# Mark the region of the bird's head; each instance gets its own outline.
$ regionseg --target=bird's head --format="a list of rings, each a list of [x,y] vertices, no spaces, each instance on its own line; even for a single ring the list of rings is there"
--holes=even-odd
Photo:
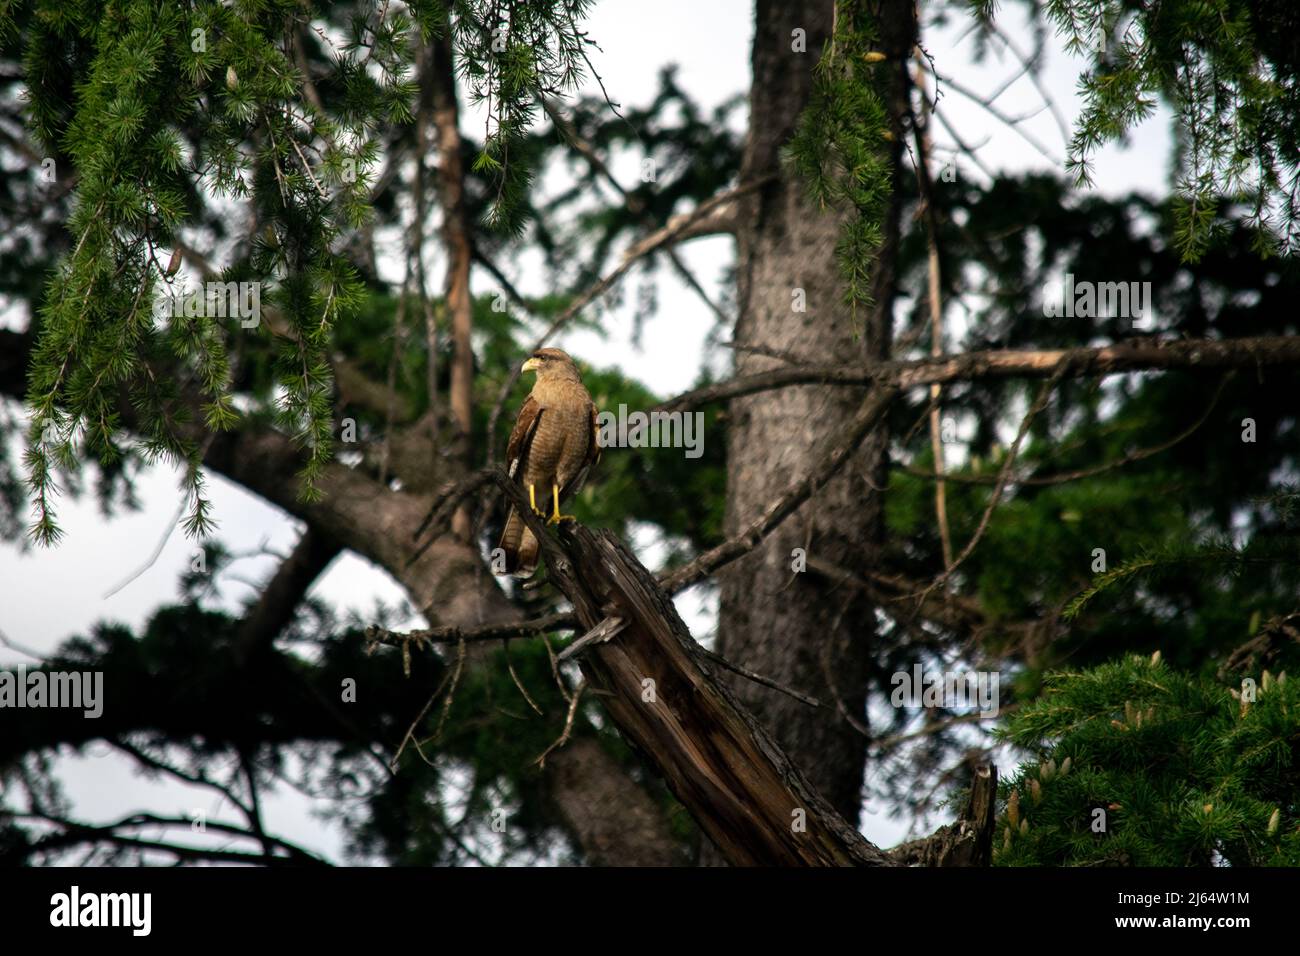
[[[536,371],[539,378],[564,378],[580,380],[580,374],[572,358],[565,351],[555,348],[543,348],[533,353],[529,359],[522,365],[522,371]]]

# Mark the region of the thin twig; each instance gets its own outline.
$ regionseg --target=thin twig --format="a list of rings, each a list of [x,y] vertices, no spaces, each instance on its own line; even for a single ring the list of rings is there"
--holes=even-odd
[[[928,300],[931,330],[931,356],[937,360],[943,355],[943,336],[940,264],[938,242],[938,214],[929,164],[931,145],[929,118],[931,114],[925,92],[924,62],[918,48],[916,85],[921,97],[923,121],[914,125],[914,138],[917,149],[915,168],[924,209],[927,238],[927,252]],[[931,406],[929,417],[931,446],[936,476],[935,487],[935,509],[945,570],[953,564],[953,551],[946,502],[946,485],[942,477],[945,469],[944,450],[941,428],[941,384],[935,383],[930,386]]]
[[[186,510],[187,500],[183,496],[176,512],[166,526],[162,535],[148,559],[137,569],[102,595],[102,601],[110,598],[134,581],[154,566]]]
[[[39,661],[45,662],[49,659],[41,654],[25,646],[13,641],[0,629],[0,645],[4,645],[10,649]]]
[[[779,692],[808,705],[819,708],[826,708],[828,705],[818,699],[728,660],[724,657],[700,645],[698,650],[706,659],[719,666],[748,680]]]
[[[379,646],[400,647],[404,644],[414,643],[418,646],[441,644],[474,643],[537,636],[556,630],[573,630],[579,626],[572,613],[555,613],[538,618],[507,624],[494,624],[475,627],[446,626],[403,633],[393,631],[371,624],[365,632],[368,650],[372,652]]]
[[[665,401],[647,411],[681,411],[752,394],[799,385],[830,385],[857,388],[879,383],[908,389],[931,385],[1015,378],[1046,378],[1055,374],[1063,361],[1067,361],[1066,377],[1099,377],[1137,371],[1254,368],[1300,365],[1300,336],[1273,336],[1226,339],[1132,340],[1104,346],[1035,350],[978,350],[932,358],[870,361],[853,364],[806,365],[778,367],[693,389]]]
[[[544,716],[543,712],[530,695],[515,671],[510,653],[508,640],[502,639],[502,649],[510,676],[515,686],[534,712],[540,716]]]
[[[943,731],[962,724],[997,719],[1018,710],[1018,703],[1000,707],[996,717],[987,717],[978,712],[971,713],[931,722],[914,731],[894,735],[873,741],[870,747],[879,754],[893,749],[902,744]]]
[[[1083,468],[1046,475],[1017,477],[1012,479],[1011,484],[1027,486],[1046,486],[1066,483],[1092,477],[1159,454],[1184,441],[1205,424],[1216,406],[1226,385],[1235,375],[1236,371],[1229,371],[1223,378],[1202,415],[1183,431],[1166,441],[1130,452],[1114,460]],[[977,485],[995,484],[998,480],[998,475],[965,475],[948,473],[943,476],[944,480],[960,484]],[[900,469],[913,476],[932,480],[936,478],[936,474],[912,466],[899,464]]]
[[[539,769],[544,769],[546,757],[552,752],[567,743],[570,738],[572,729],[582,694],[587,685],[585,678],[581,678],[571,696],[564,726],[561,736],[546,749],[535,761]]]
[[[987,98],[948,76],[940,74],[927,65],[926,70],[932,74],[938,82],[945,84],[978,105],[1013,131],[1023,139],[1052,164],[1059,167],[1063,165],[1063,161],[1057,157],[1036,137],[1021,128],[1019,124],[1031,117],[1013,117],[1008,115]]]
[[[922,592],[922,598],[947,582],[958,567],[967,559],[983,536],[990,522],[992,514],[1000,502],[1002,493],[1009,482],[1010,472],[1017,458],[1020,448],[1033,420],[1045,407],[1054,388],[1064,376],[1069,360],[1064,358],[1052,377],[1041,387],[1035,400],[1022,420],[1015,439],[1004,463],[977,528],[957,558]]]

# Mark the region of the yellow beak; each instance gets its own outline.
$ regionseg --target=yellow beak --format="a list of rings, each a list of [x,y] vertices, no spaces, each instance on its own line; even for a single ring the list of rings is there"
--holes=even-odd
[[[540,360],[536,358],[530,358],[521,366],[521,371],[525,372],[538,370],[541,364]]]

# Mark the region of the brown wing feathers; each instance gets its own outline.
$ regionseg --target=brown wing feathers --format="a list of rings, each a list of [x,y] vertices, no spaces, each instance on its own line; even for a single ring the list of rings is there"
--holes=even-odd
[[[508,441],[506,460],[511,478],[515,477],[520,463],[521,454],[526,452],[527,445],[531,440],[538,424],[541,409],[530,394],[521,407],[518,418]]]
[[[600,453],[597,440],[596,409],[570,357],[558,349],[541,349],[523,367],[538,372],[537,382],[521,409],[507,446],[507,461],[510,474],[525,490],[533,484],[538,509],[549,514],[553,510],[552,487],[559,487],[561,502],[577,493]],[[499,543],[505,555],[505,573],[530,576],[538,563],[539,543],[512,508]]]

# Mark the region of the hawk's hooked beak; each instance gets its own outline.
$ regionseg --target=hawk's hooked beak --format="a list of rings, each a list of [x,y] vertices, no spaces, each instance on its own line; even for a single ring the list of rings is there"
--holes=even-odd
[[[540,369],[541,361],[534,357],[528,359],[521,367],[521,372],[535,371]]]

